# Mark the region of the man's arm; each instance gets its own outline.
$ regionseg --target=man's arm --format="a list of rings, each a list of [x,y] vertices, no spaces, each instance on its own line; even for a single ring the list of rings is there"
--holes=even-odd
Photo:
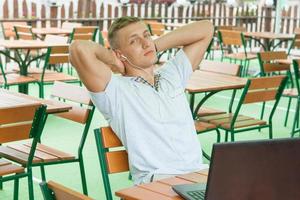
[[[183,49],[192,64],[193,70],[197,69],[213,36],[214,27],[210,21],[203,20],[186,25],[175,30],[162,36],[154,41],[158,51],[164,51],[164,50],[180,46],[183,46]]]
[[[123,73],[124,71],[123,64],[117,59],[115,55],[112,51],[107,49],[96,43],[89,41],[74,41],[70,46],[70,54],[69,58],[71,63],[76,69],[81,80],[89,91],[95,92],[99,92],[104,91],[107,85],[111,78],[111,71],[117,71]]]

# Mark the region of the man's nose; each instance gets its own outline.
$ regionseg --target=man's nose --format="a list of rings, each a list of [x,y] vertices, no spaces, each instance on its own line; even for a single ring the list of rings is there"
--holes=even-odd
[[[142,41],[142,47],[144,48],[148,48],[150,44],[150,41],[147,39],[143,38]]]

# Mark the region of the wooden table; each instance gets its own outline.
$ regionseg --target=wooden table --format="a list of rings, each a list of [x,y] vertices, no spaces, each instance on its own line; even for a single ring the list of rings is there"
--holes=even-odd
[[[210,72],[198,70],[196,70],[192,75],[187,85],[186,90],[191,96],[190,101],[190,107],[194,117],[197,113],[196,112],[204,103],[208,98],[218,92],[225,90],[240,89],[244,87],[246,83],[247,79],[234,76],[227,75],[219,73]],[[198,93],[208,93],[199,103],[196,109],[197,110],[194,110],[194,106],[195,94],[197,94]]]
[[[203,170],[195,173],[191,173],[183,175],[180,175],[170,178],[159,180],[151,183],[145,184],[140,185],[125,189],[120,190],[115,193],[116,195],[117,196],[125,200],[135,200],[139,199],[144,200],[180,200],[184,199],[182,198],[176,193],[172,190],[172,186],[174,185],[183,184],[202,183],[206,183],[207,182],[208,172],[208,168],[207,170]]]
[[[54,100],[50,100],[42,99],[24,94],[4,89],[0,89],[0,108],[16,106],[20,106],[25,105],[38,103],[42,104],[47,105],[47,114],[51,114],[65,112],[69,111],[73,107],[63,102],[62,102]]]
[[[278,46],[283,42],[286,41],[291,40],[295,37],[294,36],[293,34],[287,34],[268,32],[244,32],[244,36],[255,40],[256,41],[263,47],[265,51],[269,51],[274,49]],[[275,45],[275,40],[279,40],[280,41],[276,44]],[[262,39],[263,41],[263,42],[261,41]]]
[[[45,54],[38,55],[34,57],[29,56],[30,51],[34,50],[38,50],[54,46],[65,46],[70,44],[58,42],[57,43],[51,42],[46,42],[38,40],[0,40],[0,47],[4,47],[4,50],[0,50],[0,53],[13,60],[17,63],[20,69],[20,74],[26,76],[27,76],[28,68],[32,62],[41,58],[45,56]],[[27,94],[28,92],[28,86],[26,85],[20,85],[19,88],[19,92],[21,92]],[[26,50],[25,56],[22,56],[20,50]],[[10,54],[10,50],[15,52],[15,57],[14,57]]]
[[[49,28],[33,28],[32,31],[34,34],[39,35],[43,37],[48,34],[55,35],[70,35],[72,33],[72,29],[66,29],[51,27]]]

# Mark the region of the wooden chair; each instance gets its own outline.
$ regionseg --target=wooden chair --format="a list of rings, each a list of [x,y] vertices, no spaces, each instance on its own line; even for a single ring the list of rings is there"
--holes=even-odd
[[[79,27],[73,28],[73,30],[71,34],[68,42],[70,43],[74,40],[88,40],[95,41],[98,28],[95,26],[82,26],[84,27]]]
[[[17,38],[16,33],[14,29],[14,26],[17,25],[23,26],[27,26],[27,23],[25,22],[2,22],[2,31],[4,38],[5,39],[7,40],[11,38]]]
[[[39,85],[39,96],[40,98],[44,98],[44,85],[47,85],[52,84],[56,81],[60,81],[72,83],[80,83],[80,80],[76,77],[66,74],[59,72],[46,73],[46,70],[51,68],[52,67],[56,68],[58,65],[60,66],[64,64],[68,64],[69,62],[69,47],[70,46],[67,45],[63,46],[59,46],[49,47],[46,54],[42,73],[33,73],[28,75],[30,76],[36,80]]]
[[[37,83],[36,79],[32,78],[32,77],[20,75],[19,73],[14,73],[13,70],[6,70],[3,65],[0,57],[0,88],[2,87],[8,89],[9,89],[10,86],[26,84]]]
[[[222,54],[221,62],[225,58],[230,60],[230,62],[235,61],[235,62],[239,61],[241,66],[242,66],[241,72],[241,76],[245,76],[247,75],[250,62],[250,60],[256,59],[257,58],[256,54],[251,53],[247,51],[247,46],[245,38],[243,34],[243,32],[234,30],[219,30],[218,32],[218,36],[220,43]],[[225,47],[229,47],[232,52],[232,53],[225,54],[224,49]],[[240,52],[239,49],[243,49]]]
[[[111,174],[130,171],[129,170],[128,156],[126,150],[120,150],[120,147],[124,147],[117,136],[110,127],[102,127],[99,129],[95,129],[94,132],[96,140],[97,150],[100,164],[103,183],[105,189],[106,199],[111,200],[113,199],[111,189],[109,178],[108,174]]]
[[[290,69],[290,65],[291,64],[282,62],[282,60],[286,60],[288,55],[287,55],[285,51],[272,51],[268,52],[261,52],[257,54],[259,62],[260,68],[260,75],[263,76],[271,76],[275,74],[285,73],[287,76],[291,86],[293,88],[294,85],[291,72]],[[290,89],[288,89],[283,92],[283,96],[289,98],[288,108],[287,111],[284,124],[286,126],[287,124],[291,100],[293,97],[289,95]],[[265,103],[263,103],[263,105],[261,115],[261,120],[263,117],[264,113]]]
[[[19,179],[26,177],[28,178],[28,183],[29,199],[32,200],[34,195],[33,192],[32,167],[32,163],[38,162],[38,159],[33,157],[36,151],[37,142],[39,141],[42,132],[46,109],[46,107],[36,103],[31,104],[33,105],[27,105],[19,106],[12,108],[13,107],[0,108],[0,158],[0,189],[2,189],[2,183],[7,181],[14,180],[14,199],[18,199],[19,183]],[[27,140],[32,138],[32,146],[28,149],[28,153],[26,155],[7,145],[2,144],[23,140]],[[7,160],[9,160],[17,164],[12,163]]]
[[[32,27],[30,26],[18,25],[14,25],[14,30],[16,34],[17,39],[28,40],[32,40],[36,39],[36,37],[32,32]]]
[[[93,200],[93,199],[76,191],[75,191],[64,186],[53,181],[48,181],[47,183],[45,182],[41,182],[40,184],[40,188],[41,188],[44,200]]]
[[[160,36],[164,34],[166,29],[165,25],[163,23],[156,21],[150,20],[146,20],[145,22],[147,25],[151,34],[151,35]]]
[[[273,138],[272,125],[272,119],[281,96],[287,80],[287,76],[272,76],[274,77],[269,77],[253,78],[248,80],[238,103],[234,112],[225,114],[215,115],[200,118],[201,121],[210,123],[216,125],[220,129],[225,130],[225,140],[228,141],[228,133],[231,133],[231,141],[235,141],[235,134],[242,132],[258,129],[269,128],[269,138],[272,139]],[[241,109],[243,105],[252,103],[265,102],[267,101],[274,101],[274,103],[268,119],[268,121],[266,121],[242,115],[239,114]]]
[[[294,117],[293,125],[292,126],[291,137],[294,137],[295,133],[299,132],[300,131],[299,126],[299,118],[300,100],[300,81],[299,83],[300,77],[300,69],[299,71],[300,64],[300,60],[298,59],[294,59],[293,61],[293,65],[295,81],[295,88],[287,89],[283,92],[283,96],[285,96],[289,98],[289,101],[287,110],[287,114],[285,122],[285,126],[286,125],[290,107],[291,101],[292,99],[296,99],[296,111]]]
[[[70,163],[78,163],[80,170],[83,192],[86,196],[88,192],[87,187],[85,173],[84,169],[83,156],[82,152],[84,147],[88,132],[95,108],[91,101],[90,97],[88,93],[84,88],[74,85],[61,82],[55,82],[53,87],[53,91],[51,95],[52,99],[57,99],[66,103],[70,103],[72,109],[68,112],[57,114],[55,115],[57,116],[83,125],[83,130],[80,142],[78,146],[78,155],[76,156],[59,150],[53,147],[48,146],[44,144],[38,143],[35,158],[39,160],[39,162],[35,162],[32,166],[40,166],[41,170],[42,180],[46,181],[45,171],[44,167],[48,165],[54,165]],[[22,143],[24,144],[14,145],[15,144],[9,145],[25,154],[28,154],[27,148],[31,146],[31,145],[27,143]],[[71,133],[70,138],[72,138],[73,133]]]
[[[202,61],[199,66],[199,69],[203,71],[213,72],[215,73],[219,73],[232,76],[239,76],[240,74],[240,69],[241,69],[240,65],[232,63],[221,62],[217,61],[203,60]],[[210,108],[204,107],[202,108],[200,108],[198,112],[197,110],[197,117],[202,117],[206,116],[211,115],[226,113],[225,111],[218,110]],[[235,90],[234,92],[231,99],[230,106],[230,110],[235,96]]]

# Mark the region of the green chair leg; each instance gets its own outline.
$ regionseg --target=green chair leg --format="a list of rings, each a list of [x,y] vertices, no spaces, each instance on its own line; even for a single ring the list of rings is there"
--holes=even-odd
[[[14,198],[13,196],[14,200],[18,200],[19,193],[18,195],[19,191],[19,178],[18,178],[14,180],[14,196],[13,194]]]
[[[298,120],[299,122],[299,106],[300,102],[298,101],[300,101],[298,97],[297,102],[296,110],[295,114],[292,128],[291,137],[294,137],[295,132],[297,132],[296,129],[296,124]]]
[[[81,156],[79,159],[79,164],[81,177],[82,183],[83,193],[86,195],[88,195],[88,193],[86,179],[84,167],[83,160]]]
[[[225,142],[228,142],[228,131],[225,131]]]
[[[269,139],[273,139],[273,133],[272,124],[270,124],[269,127]]]
[[[289,97],[287,109],[286,114],[284,125],[286,128],[288,119],[290,107],[292,98],[290,97]]]
[[[29,196],[29,200],[34,200],[34,197],[33,184],[32,169],[28,169],[28,174],[29,172],[28,179],[28,186]]]
[[[45,168],[42,164],[40,167],[42,181],[46,181]]]
[[[231,131],[231,141],[234,142],[235,140],[235,136],[234,131]]]
[[[2,177],[1,175],[0,177],[0,190],[4,189],[3,188],[3,182],[1,181]]]

